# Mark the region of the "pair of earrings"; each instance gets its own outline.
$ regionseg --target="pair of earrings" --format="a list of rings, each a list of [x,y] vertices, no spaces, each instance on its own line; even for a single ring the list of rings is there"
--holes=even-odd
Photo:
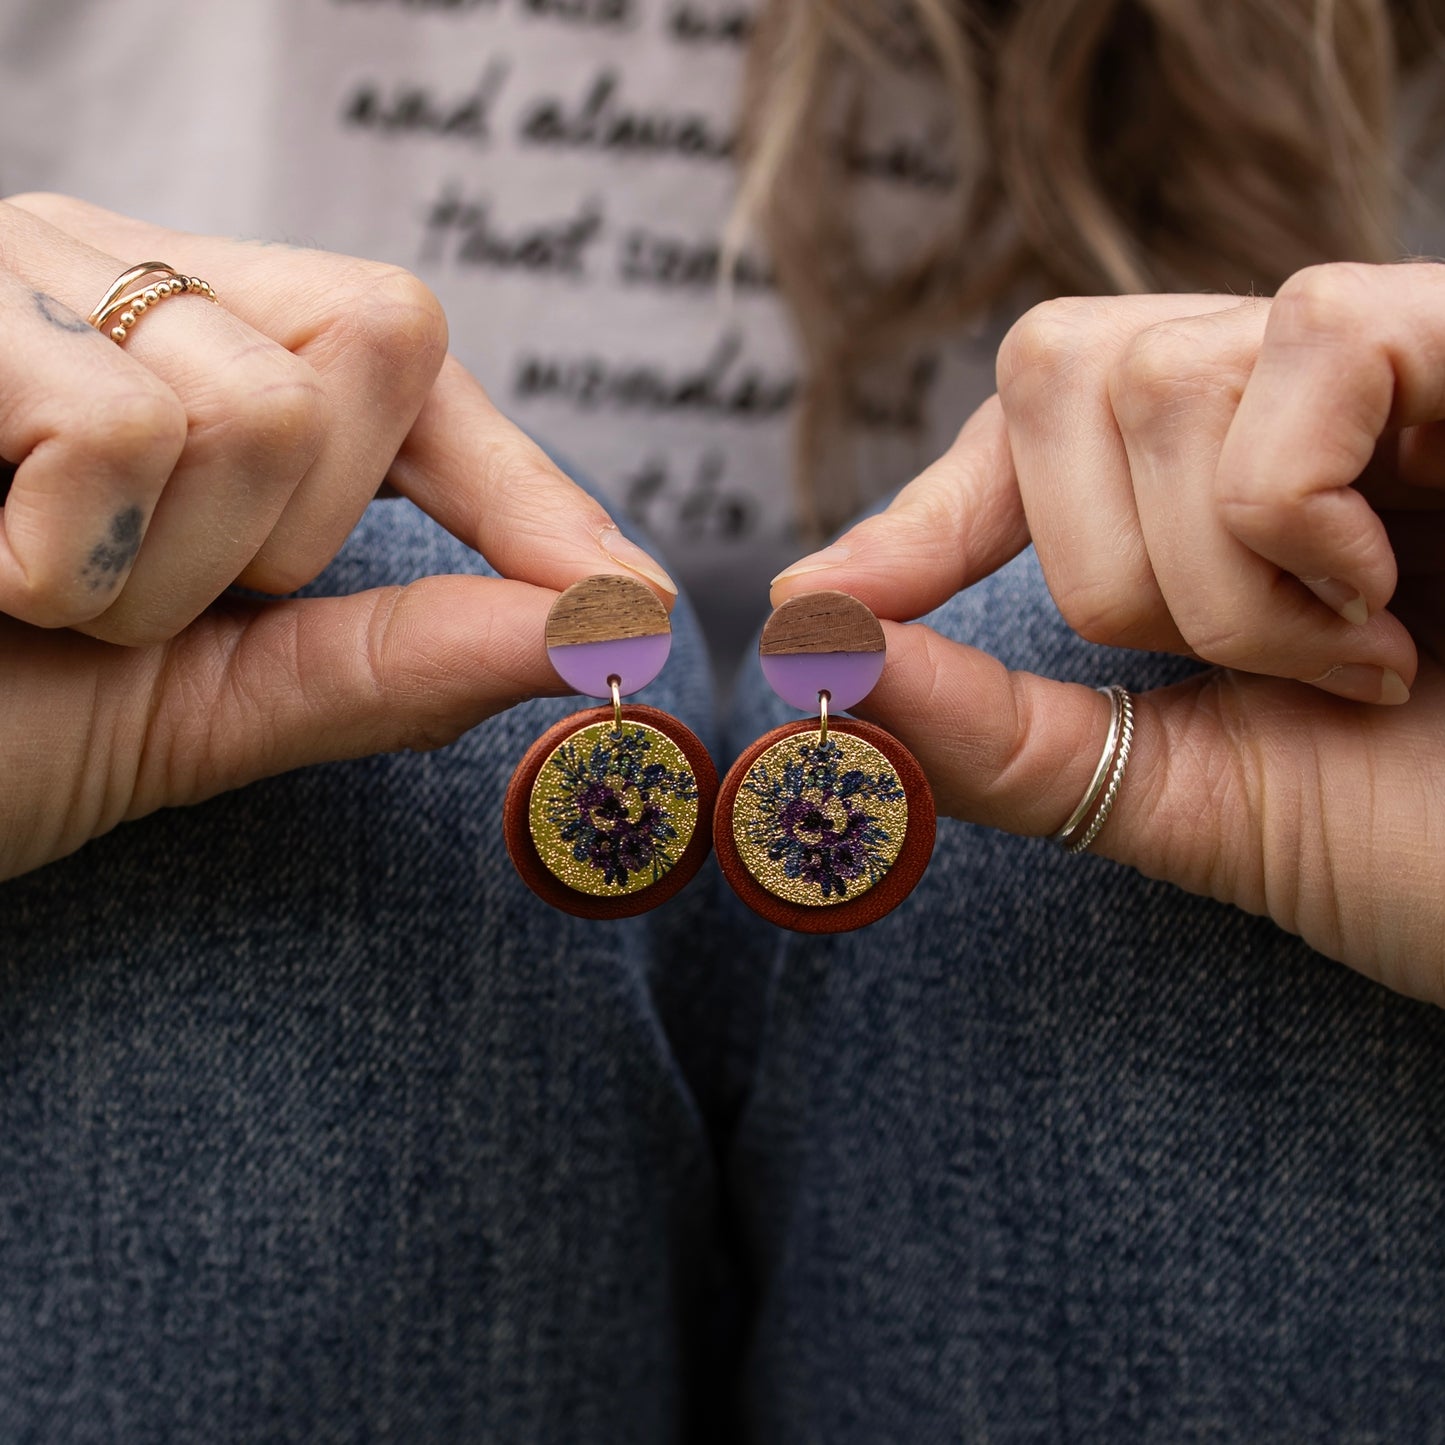
[[[840,592],[817,592],[791,599],[775,611],[763,631],[759,654],[765,677],[781,698],[811,717],[772,730],[746,749],[720,784],[705,747],[680,721],[656,709],[621,702],[657,677],[670,651],[671,627],[663,603],[641,582],[611,575],[589,578],[563,592],[549,614],[545,635],[549,658],[562,680],[581,693],[610,703],[556,723],[531,747],[513,775],[503,808],[507,848],[521,876],[541,898],[563,911],[592,919],[632,916],[669,899],[693,877],[714,846],[725,878],[747,904],[775,924],[804,932],[829,933],[863,927],[895,908],[919,881],[931,855],[937,821],[931,791],[919,764],[899,741],[877,726],[835,715],[859,703],[879,680],[886,656],[882,627],[864,604]]]

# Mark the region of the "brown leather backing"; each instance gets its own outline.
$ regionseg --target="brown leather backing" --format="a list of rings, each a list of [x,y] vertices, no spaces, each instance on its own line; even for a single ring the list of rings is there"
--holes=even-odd
[[[798,734],[818,731],[818,721],[806,719],[772,730],[752,744],[730,768],[719,789],[713,829],[714,845],[722,872],[736,892],[755,912],[774,924],[794,931],[819,934],[849,931],[876,922],[903,901],[920,880],[930,860],[936,836],[936,809],[930,785],[920,765],[902,743],[882,729],[850,717],[829,722],[830,730],[855,735],[878,749],[892,764],[908,798],[909,817],[906,837],[898,858],[886,876],[859,897],[817,907],[781,900],[762,886],[747,869],[739,853],[733,834],[733,812],[737,794],[750,767],[764,751],[778,742]]]
[[[607,898],[586,895],[567,886],[548,869],[538,853],[530,832],[529,811],[532,788],[551,752],[575,730],[613,719],[611,706],[583,711],[562,720],[537,739],[519,764],[510,781],[504,803],[503,822],[506,847],[515,866],[527,885],[548,904],[571,915],[595,919],[616,919],[640,914],[674,896],[698,871],[710,850],[718,781],[715,766],[701,741],[674,716],[644,705],[623,706],[623,720],[650,725],[666,735],[679,747],[691,765],[698,789],[698,822],[694,835],[673,868],[656,883],[634,893]]]

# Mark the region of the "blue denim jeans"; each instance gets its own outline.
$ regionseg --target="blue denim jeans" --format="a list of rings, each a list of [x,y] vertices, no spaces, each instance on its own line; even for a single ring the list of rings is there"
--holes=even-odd
[[[549,912],[517,881],[499,841],[501,792],[529,739],[576,704],[549,700],[514,708],[443,751],[319,767],[134,823],[0,892],[0,1442],[753,1442],[782,1445],[956,1442],[1445,1441],[1445,1013],[1388,995],[1258,920],[1091,859],[948,823],[925,883],[895,915],[857,935],[821,940],[774,933],[735,905],[710,867],[677,900],[644,919],[596,925]],[[1041,672],[1148,687],[1181,664],[1087,647],[1062,628],[1027,557],[943,610],[936,625]],[[403,504],[378,503],[315,591],[341,591],[482,564]],[[683,605],[672,662],[643,698],[682,716],[725,762],[780,713],[754,676],[743,682],[727,735],[717,726],[699,633]]]

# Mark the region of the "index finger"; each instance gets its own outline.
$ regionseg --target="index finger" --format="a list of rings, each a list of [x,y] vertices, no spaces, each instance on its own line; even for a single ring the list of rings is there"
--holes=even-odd
[[[498,410],[480,384],[453,358],[448,359],[388,475],[391,484],[463,542],[477,550],[504,576],[559,590],[592,573],[633,574],[654,587],[669,607],[677,594],[676,584],[649,554],[625,537],[604,507],[560,471],[541,448]]]
[[[1029,532],[1018,487],[1003,410],[996,395],[974,413],[947,452],[898,493],[886,510],[861,521],[821,551],[796,562],[773,580],[771,599],[775,607],[796,594],[828,587],[850,593],[883,617],[898,620],[918,618],[998,568],[1029,544]]]

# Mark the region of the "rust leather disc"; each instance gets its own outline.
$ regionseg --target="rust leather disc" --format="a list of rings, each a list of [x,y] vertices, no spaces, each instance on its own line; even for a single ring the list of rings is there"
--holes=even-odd
[[[686,757],[696,782],[698,815],[693,834],[672,868],[656,882],[633,892],[610,896],[595,896],[570,887],[548,868],[539,853],[531,831],[530,810],[534,785],[549,757],[571,735],[591,726],[613,721],[613,709],[609,706],[586,710],[563,719],[540,736],[523,757],[510,780],[502,812],[507,851],[522,878],[535,893],[554,908],[582,918],[617,919],[642,913],[670,899],[699,871],[711,847],[713,814],[718,790],[717,772],[702,742],[674,716],[644,705],[629,705],[622,708],[623,721],[643,724],[664,734]]]
[[[830,720],[829,733],[843,733],[861,739],[882,754],[893,768],[908,800],[907,832],[897,857],[885,875],[859,895],[816,905],[789,901],[768,890],[748,869],[734,835],[734,816],[739,790],[751,767],[769,748],[793,736],[818,732],[818,721],[806,719],[774,729],[757,740],[732,765],[720,786],[713,826],[714,844],[720,867],[731,886],[754,911],[776,925],[799,932],[822,934],[854,930],[875,922],[901,903],[919,882],[930,860],[936,836],[936,810],[930,785],[919,763],[902,743],[881,728],[852,718]]]

